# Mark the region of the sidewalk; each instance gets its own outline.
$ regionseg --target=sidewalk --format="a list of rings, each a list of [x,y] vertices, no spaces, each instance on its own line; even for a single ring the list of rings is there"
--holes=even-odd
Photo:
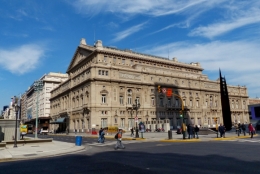
[[[185,141],[182,134],[176,134],[176,130],[173,130],[172,133],[172,139],[169,140],[168,137],[168,132],[147,132],[143,133],[143,139],[141,138],[141,134],[139,131],[139,138],[135,138],[135,136],[131,137],[131,133],[129,132],[124,133],[123,136],[123,140],[127,140],[150,141],[155,141],[174,142],[180,142],[187,141],[185,142],[198,141],[218,141],[234,139],[241,138],[250,138],[249,134],[245,134],[247,135],[245,136],[242,134],[240,134],[239,138],[235,131],[231,131],[227,132],[226,131],[225,138],[217,138],[217,134],[199,135],[199,139],[188,139],[188,137],[187,135]],[[78,136],[94,138],[98,138],[98,135],[93,135],[85,133],[80,133],[74,134],[76,133],[69,133],[68,135],[64,134],[49,134],[52,135],[73,136]],[[114,139],[114,137],[115,133],[113,134],[111,134],[105,135],[106,139]],[[258,135],[253,135],[256,136]]]
[[[69,143],[57,141],[52,141],[54,142],[44,143],[36,143],[20,144],[16,145],[19,147],[15,148],[14,149],[13,145],[8,145],[4,148],[0,148],[0,162],[2,161],[15,160],[20,160],[34,158],[39,158],[43,157],[56,156],[64,154],[76,152],[85,149],[85,147],[83,146],[77,146],[76,147],[74,143]]]

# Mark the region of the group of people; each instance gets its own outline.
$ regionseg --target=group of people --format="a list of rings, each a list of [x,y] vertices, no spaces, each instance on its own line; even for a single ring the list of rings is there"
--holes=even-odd
[[[242,124],[238,123],[239,124],[235,124],[236,132],[238,135],[239,136],[242,132],[242,130],[245,137],[246,133],[246,126],[243,122]],[[253,136],[256,132],[254,127],[251,122],[250,124],[249,122],[248,128],[249,132],[249,136],[250,134],[252,139],[253,137]]]
[[[199,129],[198,125],[192,126],[194,125],[188,124],[187,128],[188,136],[189,140],[191,138],[195,138],[195,135],[198,140],[199,136],[198,135]]]
[[[117,141],[115,146],[115,150],[119,148],[125,149],[125,147],[122,142],[122,138],[123,130],[119,128],[118,131],[115,136],[116,141]],[[98,143],[105,143],[105,135],[108,129],[107,127],[105,128],[101,128],[99,131]]]
[[[242,130],[245,137],[246,133],[246,126],[243,122],[242,124],[238,123],[239,124],[235,124],[236,134],[237,132],[238,136],[242,133]],[[224,125],[220,124],[220,126],[215,128],[218,129],[216,130],[220,133],[220,137],[225,137],[225,132],[226,130]],[[252,139],[253,137],[253,136],[255,133],[256,132],[254,127],[251,122],[250,124],[249,122],[248,128],[249,132],[249,136],[250,134]]]

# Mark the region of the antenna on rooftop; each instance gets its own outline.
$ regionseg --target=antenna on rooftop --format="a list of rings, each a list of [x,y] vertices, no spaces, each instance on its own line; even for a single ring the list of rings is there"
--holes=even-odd
[[[169,43],[168,45],[168,60],[169,58]]]
[[[95,23],[94,25],[94,45],[95,43]]]

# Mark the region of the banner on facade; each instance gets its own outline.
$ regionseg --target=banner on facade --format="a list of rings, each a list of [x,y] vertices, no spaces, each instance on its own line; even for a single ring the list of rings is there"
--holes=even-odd
[[[172,89],[171,88],[167,88],[167,91],[166,96],[168,97],[172,97]]]
[[[165,93],[166,93],[166,88],[162,88],[162,92]]]

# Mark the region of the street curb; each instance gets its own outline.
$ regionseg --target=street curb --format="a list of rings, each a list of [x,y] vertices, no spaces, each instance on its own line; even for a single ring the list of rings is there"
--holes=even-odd
[[[170,139],[166,139],[164,140],[159,140],[159,142],[201,142],[201,140],[199,139],[178,139],[174,140]]]
[[[87,147],[86,146],[82,146],[83,148],[68,152],[60,153],[59,154],[47,155],[33,157],[23,158],[10,158],[0,159],[0,163],[9,162],[20,161],[29,160],[41,158],[46,158],[53,157],[62,156],[67,154],[71,154],[82,151],[83,150],[87,149]]]
[[[57,134],[59,135],[55,134],[52,136],[66,136],[73,137],[80,136],[88,138],[97,138],[98,140],[98,136],[96,135],[97,136],[93,135],[95,136],[80,135],[69,135]],[[128,138],[122,138],[122,140],[142,140],[142,141],[147,139],[145,138],[136,138],[132,137],[134,138],[130,138],[126,137]],[[114,136],[105,136],[106,139],[115,139]]]
[[[218,137],[220,138],[215,138],[212,140],[210,141],[220,141],[231,140],[242,139],[247,138],[251,138],[251,136],[249,135],[247,136],[236,136],[223,138]],[[255,135],[254,136],[254,137],[259,135],[257,134]]]

